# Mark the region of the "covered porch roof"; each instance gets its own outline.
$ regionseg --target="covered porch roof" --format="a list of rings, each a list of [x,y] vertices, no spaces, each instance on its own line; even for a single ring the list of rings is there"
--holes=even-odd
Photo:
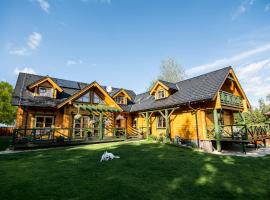
[[[92,111],[105,112],[121,112],[121,110],[120,109],[109,106],[103,105],[99,105],[101,104],[97,105],[79,104],[73,104],[76,108],[84,110]]]

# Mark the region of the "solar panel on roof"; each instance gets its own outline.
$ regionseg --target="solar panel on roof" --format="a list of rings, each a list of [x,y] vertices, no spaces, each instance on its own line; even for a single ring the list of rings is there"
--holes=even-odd
[[[69,88],[80,89],[77,82],[64,80],[60,79],[55,79],[55,82],[61,87],[65,87]]]

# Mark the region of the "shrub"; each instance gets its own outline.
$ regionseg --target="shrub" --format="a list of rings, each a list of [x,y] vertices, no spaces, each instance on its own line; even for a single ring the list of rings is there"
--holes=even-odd
[[[56,138],[56,142],[59,143],[64,142],[64,139],[66,139],[62,136],[57,136]]]

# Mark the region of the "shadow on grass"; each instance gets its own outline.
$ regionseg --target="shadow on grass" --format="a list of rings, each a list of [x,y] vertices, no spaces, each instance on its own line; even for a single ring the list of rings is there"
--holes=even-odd
[[[0,195],[1,199],[270,199],[269,185],[270,181],[270,174],[269,170],[270,162],[270,157],[256,158],[250,158],[223,156],[219,156],[213,155],[173,146],[148,142],[132,142],[130,143],[119,143],[91,145],[61,149],[57,149],[12,155],[0,156],[0,170],[1,174],[0,185]],[[122,158],[100,163],[100,158],[105,150],[109,151]]]

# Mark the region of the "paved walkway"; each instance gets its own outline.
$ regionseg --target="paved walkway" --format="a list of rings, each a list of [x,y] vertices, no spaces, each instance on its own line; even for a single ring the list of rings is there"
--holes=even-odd
[[[260,148],[257,150],[256,150],[253,148],[248,148],[246,149],[247,153],[245,154],[241,151],[231,151],[223,150],[222,152],[218,152],[216,151],[212,152],[212,154],[219,155],[239,156],[246,157],[262,157],[268,155],[270,155],[270,148]],[[18,151],[10,150],[8,149],[4,151],[0,151],[0,155],[6,154],[10,154],[26,152],[37,151],[42,151],[51,149],[53,148],[47,148],[45,149],[40,149],[22,150],[16,150]],[[68,148],[66,147],[54,147],[57,148]]]
[[[262,157],[268,155],[270,155],[270,148],[259,148],[258,150],[252,149],[247,149],[247,153],[245,154],[241,151],[227,151],[225,150],[221,152],[217,152],[217,151],[212,152],[213,154],[220,155],[227,155],[234,156],[251,157]]]

